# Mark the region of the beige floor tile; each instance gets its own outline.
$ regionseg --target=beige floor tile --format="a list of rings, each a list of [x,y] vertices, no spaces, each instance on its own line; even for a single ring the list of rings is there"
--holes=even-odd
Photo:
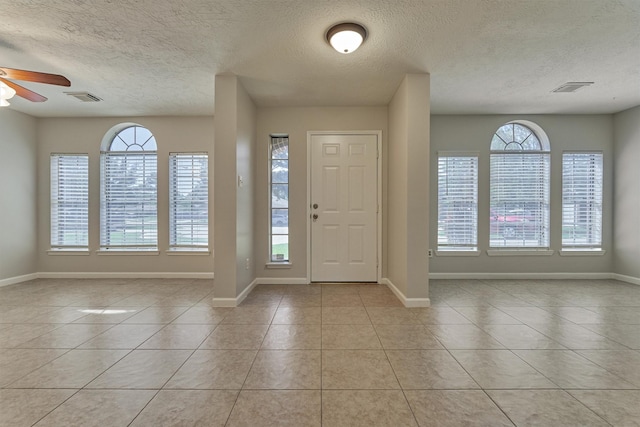
[[[321,325],[271,325],[262,344],[262,349],[321,349]]]
[[[73,322],[76,323],[90,324],[94,323],[101,324],[103,323],[108,324],[117,324],[122,322],[141,311],[144,310],[144,307],[123,307],[111,306],[103,309],[91,310],[84,316]]]
[[[226,389],[237,390],[242,387],[258,351],[246,350],[197,350],[184,364],[165,386],[164,389]]]
[[[601,417],[610,423],[615,426],[640,426],[640,390],[572,390],[568,392]]]
[[[451,354],[483,389],[535,389],[544,388],[549,389],[558,387],[509,350],[452,350]]]
[[[422,324],[414,314],[412,310],[402,307],[367,307],[367,312],[371,320],[374,325],[387,324]]]
[[[579,350],[577,353],[610,372],[622,378],[640,388],[640,352],[631,350]]]
[[[110,367],[127,354],[127,350],[72,350],[57,358],[11,384],[10,388],[82,388],[99,375]]]
[[[321,324],[322,312],[320,307],[282,307],[277,310],[272,322],[274,324]]]
[[[282,299],[282,295],[276,294],[256,293],[252,293],[243,300],[240,306],[243,307],[251,306],[274,307],[278,307]]]
[[[24,323],[68,323],[76,321],[88,315],[88,311],[104,309],[104,307],[91,307],[83,306],[81,307],[64,307],[29,319]]]
[[[635,388],[635,386],[621,378],[609,372],[572,351],[564,350],[513,350],[517,355],[560,387],[568,389],[628,389]]]
[[[170,323],[187,310],[187,307],[148,307],[125,320],[123,324],[166,324]]]
[[[161,390],[136,418],[130,426],[135,427],[168,427],[191,426],[224,427],[238,395],[238,391],[216,390]]]
[[[322,325],[322,349],[381,349],[382,347],[375,330],[372,325]]]
[[[0,312],[0,324],[24,323],[31,319],[60,309],[62,307],[50,306],[31,306],[27,305],[13,306],[6,306],[2,305]]]
[[[511,422],[489,397],[483,391],[477,390],[406,390],[405,394],[412,410],[420,426],[455,427],[485,427],[514,426]]]
[[[427,308],[421,308],[411,309],[414,313],[420,322],[426,325],[449,324],[470,324],[472,322],[457,311],[450,307],[429,307]]]
[[[399,384],[384,351],[378,350],[322,350],[322,389],[399,389]]]
[[[480,388],[477,384],[452,356],[445,350],[387,350],[386,352],[395,373],[403,389],[475,389]]]
[[[479,326],[486,332],[507,348],[512,349],[567,349],[564,346],[544,335],[526,325],[494,324],[488,324]]]
[[[640,333],[638,333],[638,326],[634,324],[600,324],[596,325],[582,325],[596,333],[604,336],[609,339],[632,349],[640,350]]]
[[[75,393],[78,390],[68,389],[5,389],[0,391],[0,427],[30,427],[39,420]]]
[[[447,324],[443,325],[428,325],[427,327],[431,333],[435,335],[436,337],[445,348],[452,349],[502,349],[506,348],[488,334],[478,327],[472,324],[464,325]]]
[[[258,423],[265,426],[316,427],[321,426],[321,395],[319,390],[266,390],[262,391],[242,390],[227,422],[227,427],[255,427]]]
[[[361,324],[370,325],[371,321],[365,307],[322,307],[322,324]]]
[[[14,325],[11,325],[11,327],[0,330],[0,349],[5,348],[14,348],[19,346],[24,343],[36,338],[62,326],[59,324],[18,324]]]
[[[66,353],[69,350],[63,349],[7,349],[0,351],[0,387],[4,387],[35,370]]]
[[[269,328],[269,325],[243,325],[229,324],[231,325],[219,324],[201,345],[199,349],[259,349]]]
[[[83,344],[80,348],[87,349],[133,349],[137,347],[165,326],[161,324],[150,324],[146,325],[130,324],[132,325],[119,324]]]
[[[384,349],[442,349],[443,347],[438,341],[423,325],[413,325],[376,325],[375,329]]]
[[[277,309],[276,307],[246,306],[248,307],[236,307],[225,316],[221,323],[224,324],[259,324],[266,325],[270,324]]]
[[[244,385],[244,389],[320,389],[321,383],[321,352],[317,350],[260,350],[257,355]]]
[[[581,426],[609,426],[609,424],[563,390],[496,390],[486,392],[517,426]]]
[[[322,295],[322,307],[363,307],[363,302],[358,293],[348,293],[330,292]]]
[[[627,348],[617,342],[610,339],[601,334],[588,329],[590,327],[599,325],[578,325],[568,321],[563,320],[558,323],[531,323],[529,326],[568,348],[577,350],[586,349],[602,349],[621,350]]]
[[[378,291],[373,291],[369,292],[360,292],[360,297],[364,306],[367,307],[404,307],[402,303],[395,295],[389,292],[385,291],[382,292]]]
[[[18,347],[23,348],[74,348],[82,344],[114,326],[109,324],[66,324],[60,327],[24,343]]]
[[[134,350],[86,386],[86,388],[131,389],[160,389],[182,365],[193,352],[189,350]]]
[[[339,427],[346,426],[353,427],[386,426],[390,427],[403,426],[418,426],[402,392],[398,390],[323,390],[322,395],[322,427]]]
[[[499,324],[506,325],[515,325],[523,323],[513,317],[498,309],[493,307],[479,306],[481,307],[455,307],[453,308],[476,325],[495,325]]]
[[[320,293],[315,294],[311,294],[304,292],[294,293],[284,294],[280,302],[280,307],[320,307],[322,304],[322,297]]]
[[[211,324],[216,325],[220,323],[229,312],[234,309],[228,308],[216,308],[205,306],[195,306],[188,309],[173,321],[174,324]]]
[[[81,390],[35,425],[39,427],[81,426],[85,427],[102,426],[127,426],[152,398],[157,391],[151,390]]]
[[[180,324],[171,324],[164,327],[141,345],[138,347],[141,349],[195,349],[199,347],[207,337],[214,329],[216,325]]]
[[[562,319],[546,310],[538,307],[500,307],[500,310],[514,318],[526,324],[535,323],[555,324],[561,322]]]

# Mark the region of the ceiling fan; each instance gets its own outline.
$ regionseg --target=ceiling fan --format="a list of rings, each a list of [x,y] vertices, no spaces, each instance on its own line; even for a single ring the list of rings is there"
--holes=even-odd
[[[25,81],[56,85],[69,87],[71,84],[68,79],[61,75],[0,67],[0,106],[6,106],[10,104],[6,101],[16,95],[33,102],[45,102],[47,98],[39,94],[13,82],[9,79],[16,80]]]

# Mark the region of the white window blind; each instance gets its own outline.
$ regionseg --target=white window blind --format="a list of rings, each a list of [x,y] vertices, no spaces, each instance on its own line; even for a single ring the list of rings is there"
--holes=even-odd
[[[208,155],[204,153],[171,153],[169,157],[170,195],[170,224],[169,228],[171,249],[178,250],[207,250],[208,243]]]
[[[289,144],[289,140],[288,136],[272,136],[270,147],[270,184],[271,188],[270,219],[271,226],[270,241],[270,262],[284,262],[289,261],[289,205],[288,201],[289,195],[289,158],[288,154]]]
[[[536,153],[507,152],[490,154],[490,247],[519,248],[549,248],[549,199],[550,177],[550,157],[548,153]]]
[[[438,155],[438,250],[455,250],[466,251],[477,250],[478,160],[478,155],[468,155],[443,153]]]
[[[603,154],[599,152],[577,152],[573,153],[563,153],[562,210],[562,244],[563,248],[579,250],[601,249],[602,241],[602,209],[603,187]]]
[[[51,250],[70,250],[79,249],[86,250],[88,246],[88,154],[52,154],[50,160],[50,194],[51,234],[50,238]]]
[[[101,208],[100,245],[102,250],[149,250],[157,248],[157,156],[155,152],[128,151],[124,152],[107,152],[101,154]]]

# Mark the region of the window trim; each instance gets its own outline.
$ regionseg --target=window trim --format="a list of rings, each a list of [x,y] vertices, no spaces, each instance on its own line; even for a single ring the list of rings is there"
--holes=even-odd
[[[526,255],[552,255],[553,251],[550,249],[551,243],[551,176],[551,149],[548,137],[542,128],[535,123],[525,120],[513,120],[499,126],[493,134],[491,138],[489,154],[489,237],[488,242],[489,246],[487,252],[489,256],[499,256],[498,252],[506,252],[505,255],[517,254]],[[547,226],[546,246],[492,246],[491,231],[491,215],[492,185],[493,169],[491,166],[493,156],[525,155],[534,154],[546,157],[547,175],[543,178],[547,184],[543,192],[546,192],[546,212],[542,213],[547,217],[545,225],[544,218],[542,224]],[[500,129],[508,125],[519,125],[528,129],[537,139],[540,145],[540,150],[507,150],[506,148],[498,150],[491,148],[492,142]]]
[[[89,169],[90,158],[88,153],[60,153],[54,152],[50,154],[49,167],[50,165],[49,176],[49,242],[50,248],[47,253],[83,254],[89,251],[90,238],[89,215],[89,207],[90,203],[89,190],[89,182],[90,178]],[[84,194],[86,201],[86,206],[83,207],[86,214],[86,228],[84,232],[86,235],[86,245],[53,245],[54,210],[53,197],[53,188],[54,182],[53,175],[53,163],[54,159],[63,157],[77,157],[86,159],[86,194]],[[55,181],[57,189],[59,187],[59,175],[58,174]]]
[[[436,256],[478,256],[480,252],[478,243],[479,239],[479,232],[478,228],[479,224],[479,171],[480,157],[479,152],[469,151],[438,151],[436,154],[436,173],[437,175],[436,184],[438,195],[436,202],[437,204],[437,214],[436,218],[440,218],[440,177],[439,173],[440,167],[440,159],[447,157],[465,157],[474,158],[476,171],[475,178],[475,206],[476,210],[475,215],[476,219],[475,228],[475,245],[467,245],[468,249],[458,246],[449,246],[451,250],[444,246],[440,246],[438,234],[436,237]]]
[[[206,166],[207,184],[209,181],[209,153],[202,151],[192,152],[171,152],[168,159],[169,173],[168,200],[169,198],[169,221],[168,225],[169,241],[169,247],[166,253],[173,255],[179,254],[183,255],[210,254],[209,201],[209,186],[206,190],[206,209],[207,213],[206,218],[207,233],[206,234],[207,240],[206,244],[202,245],[193,244],[189,245],[180,245],[176,243],[172,243],[176,232],[173,222],[174,217],[172,211],[174,208],[173,204],[174,192],[174,169],[172,162],[179,157],[189,157],[193,160],[197,156],[204,156]]]
[[[604,255],[605,251],[603,250],[604,200],[604,152],[601,150],[567,150],[562,152],[561,189],[561,255],[568,256],[588,256],[587,253],[592,256],[599,255]],[[599,155],[601,176],[600,174],[599,178],[602,184],[599,190],[600,198],[598,202],[600,209],[599,213],[600,219],[600,226],[599,244],[593,245],[565,245],[564,240],[564,219],[565,197],[564,191],[565,189],[565,155],[570,155],[572,154]]]
[[[153,255],[159,253],[158,244],[159,244],[158,209],[158,189],[156,184],[155,193],[155,217],[156,223],[155,232],[156,238],[154,244],[144,244],[116,245],[106,244],[103,233],[103,224],[106,220],[103,216],[107,214],[107,209],[104,205],[106,188],[105,185],[106,163],[109,155],[135,154],[135,153],[155,156],[155,171],[157,180],[158,166],[158,149],[154,134],[145,126],[135,123],[120,123],[109,130],[103,137],[100,148],[100,184],[99,219],[100,223],[99,236],[99,248],[96,253],[107,255],[130,254]],[[150,136],[145,141],[149,142],[152,138],[156,149],[147,151],[141,150],[124,151],[116,150],[110,150],[112,145],[122,132],[134,127],[138,127],[148,132]]]
[[[266,268],[288,268],[292,265],[291,260],[291,252],[287,259],[277,260],[273,258],[273,235],[286,235],[284,234],[273,234],[273,211],[276,209],[287,209],[288,226],[287,227],[287,241],[290,248],[290,214],[289,199],[287,199],[287,208],[275,208],[272,206],[273,196],[272,168],[273,160],[287,160],[287,169],[289,170],[290,157],[288,153],[290,148],[290,138],[288,134],[282,133],[275,133],[269,135],[268,154],[268,203],[269,207],[268,220],[268,246],[268,255]],[[274,140],[287,138],[287,159],[274,159],[272,154],[273,150],[273,144]],[[287,171],[287,183],[277,183],[274,185],[287,185],[287,194],[290,195],[290,175]]]

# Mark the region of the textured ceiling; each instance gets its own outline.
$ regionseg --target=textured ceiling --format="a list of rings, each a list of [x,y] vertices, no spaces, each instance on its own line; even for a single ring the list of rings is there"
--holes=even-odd
[[[0,66],[63,74],[72,81],[71,89],[24,82],[25,86],[50,98],[46,103],[36,104],[14,97],[11,108],[36,116],[213,115],[215,74],[236,73],[258,106],[340,106],[387,105],[405,73],[431,73],[431,101],[433,113],[611,113],[640,105],[640,0],[170,0],[0,0]],[[352,19],[367,26],[370,36],[363,46],[351,55],[339,55],[324,41],[324,33],[333,23]],[[567,81],[594,81],[593,85],[572,94],[550,92]],[[104,100],[99,103],[83,103],[65,95],[63,91],[88,91]]]

